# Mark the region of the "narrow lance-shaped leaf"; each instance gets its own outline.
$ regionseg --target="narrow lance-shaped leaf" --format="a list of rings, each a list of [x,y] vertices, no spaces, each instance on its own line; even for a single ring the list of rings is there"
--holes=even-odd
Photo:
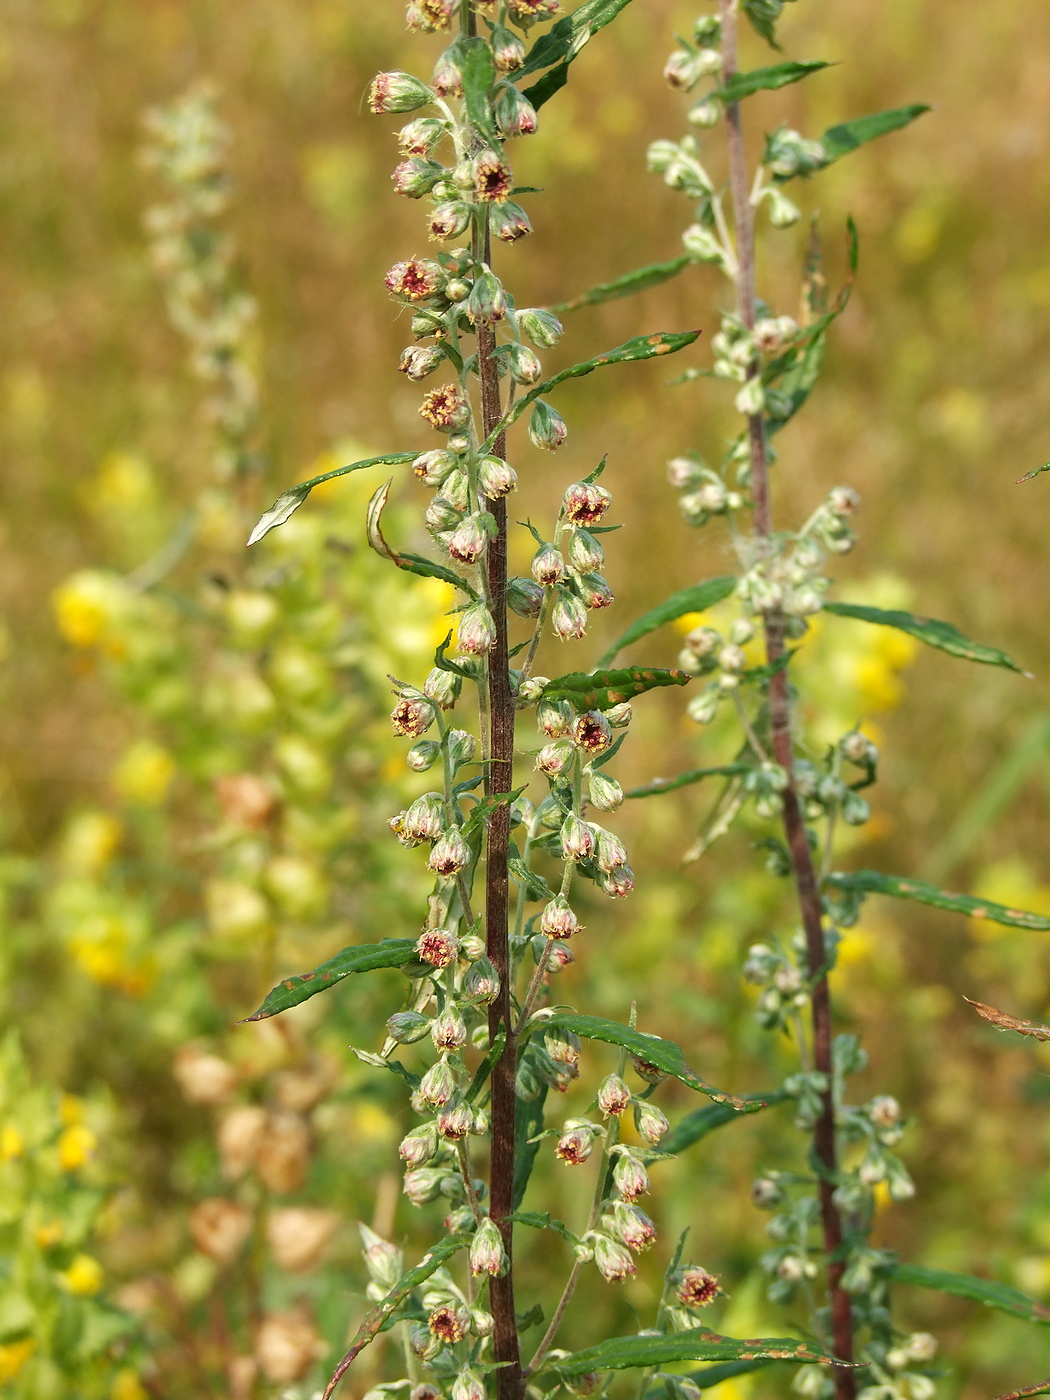
[[[258,542],[271,530],[285,523],[304,501],[314,487],[341,476],[376,465],[408,463],[415,459],[416,453],[393,453],[362,460],[320,475],[299,484],[284,492],[261,517],[253,529],[247,542],[249,546]]]
[[[780,45],[776,42],[775,25],[782,12],[784,0],[742,0],[742,9],[754,29],[773,49],[780,51]]]
[[[515,1210],[519,1208],[524,1198],[535,1162],[542,1144],[536,1139],[542,1134],[544,1127],[544,1107],[548,1090],[545,1083],[533,1099],[527,1100],[518,1097],[515,1101],[515,1153],[512,1203]]]
[[[823,169],[862,145],[906,126],[931,109],[927,104],[912,104],[907,106],[855,119],[830,128],[818,139],[825,152],[825,159],[818,169]],[[777,183],[785,183],[795,176],[777,176]]]
[[[709,1389],[726,1381],[767,1367],[775,1362],[775,1358],[762,1358],[757,1360],[724,1362],[705,1367],[701,1370],[689,1373],[687,1379],[700,1390]],[[655,1387],[646,1394],[653,1400],[666,1400],[665,1390]]]
[[[834,872],[828,875],[825,882],[831,888],[847,892],[874,893],[911,900],[976,919],[985,919],[1002,925],[1036,931],[1050,931],[1050,917],[1023,910],[1010,908],[986,899],[943,891],[925,882],[867,870],[846,873]]]
[[[960,658],[980,663],[1003,667],[1027,676],[1027,672],[1000,649],[975,642],[966,637],[951,623],[915,615],[902,610],[887,610],[863,605],[834,601],[825,604],[824,610],[834,615],[850,618],[903,631],[931,646]]]
[[[1050,462],[1049,462],[1026,473],[1015,481],[1015,484],[1020,484],[1032,479],[1045,472],[1050,471]]]
[[[665,262],[653,264],[636,269],[606,283],[598,284],[572,300],[555,305],[550,309],[560,313],[578,309],[583,306],[596,305],[640,292],[661,284],[676,276],[695,260],[690,254],[683,254]]]
[[[580,710],[605,710],[627,701],[653,688],[686,685],[691,678],[685,671],[670,669],[632,667],[618,670],[599,670],[592,673],[571,673],[552,680],[544,687],[543,698],[553,700],[567,699]]]
[[[734,576],[721,576],[695,586],[681,590],[634,621],[603,655],[597,664],[602,667],[610,665],[620,651],[637,640],[669,622],[690,613],[705,611],[732,594],[737,581]]]
[[[537,110],[566,84],[569,67],[594,34],[614,20],[631,0],[588,0],[555,24],[533,45],[516,77],[520,78],[544,68],[552,70],[525,91],[525,95]]]
[[[519,1211],[508,1217],[515,1222],[537,1230],[550,1230],[558,1234],[570,1243],[579,1244],[581,1240],[562,1222],[554,1219],[546,1212],[523,1212]]]
[[[695,1328],[669,1336],[642,1336],[614,1338],[570,1355],[556,1363],[557,1372],[565,1376],[575,1376],[594,1371],[627,1369],[683,1361],[718,1361],[770,1359],[803,1363],[831,1363],[829,1354],[813,1344],[793,1338],[735,1339],[721,1336],[704,1328]]]
[[[583,1038],[596,1040],[621,1047],[640,1060],[677,1079],[721,1104],[731,1105],[738,1113],[749,1113],[765,1107],[765,1100],[747,1100],[716,1089],[700,1077],[687,1065],[680,1047],[674,1042],[601,1018],[570,1012],[558,1012],[542,1021],[543,1026],[570,1029]]]
[[[376,943],[353,946],[343,949],[328,961],[310,972],[285,978],[272,989],[259,1009],[245,1020],[257,1021],[271,1017],[299,1004],[350,975],[383,968],[399,967],[414,958],[414,940],[390,939]]]
[[[498,145],[499,139],[491,114],[489,98],[496,76],[490,45],[483,38],[476,36],[459,40],[459,52],[456,59],[461,71],[465,105],[468,117],[474,128],[494,146]]]
[[[700,1141],[711,1132],[722,1126],[739,1120],[740,1114],[732,1105],[712,1104],[695,1110],[672,1127],[670,1131],[660,1142],[661,1151],[676,1154]],[[741,1096],[745,1103],[754,1103],[758,1110],[789,1100],[789,1095],[783,1090],[774,1090],[767,1093]]]
[[[677,352],[695,341],[700,334],[700,330],[676,333],[657,333],[635,337],[608,352],[570,367],[536,385],[514,405],[490,436],[492,442],[497,433],[515,422],[536,400],[565,381],[585,376],[604,366],[646,360]]]
[[[415,1288],[424,1282],[457,1252],[469,1243],[469,1235],[454,1234],[446,1236],[426,1253],[418,1266],[408,1271],[381,1301],[367,1313],[344,1356],[334,1372],[323,1393],[323,1400],[329,1400],[346,1371],[359,1354],[383,1329],[383,1325]]]
[[[718,776],[732,777],[745,774],[750,771],[752,765],[740,763],[690,770],[670,779],[658,778],[647,784],[628,791],[625,796],[629,798],[639,798],[662,794],[703,780],[709,777]]]
[[[1044,1324],[1050,1323],[1050,1309],[1012,1286],[963,1274],[934,1269],[908,1263],[894,1262],[885,1270],[891,1278],[900,1283],[907,1283],[978,1302],[996,1310],[1033,1322]]]
[[[1050,1378],[1044,1380],[1022,1388],[994,1397],[994,1400],[1028,1400],[1028,1397],[1033,1397],[1050,1393]]]
[[[762,90],[774,90],[798,82],[811,74],[832,65],[825,61],[794,61],[735,74],[728,83],[712,92],[712,96],[726,102],[738,102]]]
[[[1017,1018],[988,1005],[964,996],[965,1001],[974,1008],[978,1015],[998,1029],[1013,1031],[1025,1036],[1041,1041],[1050,1041],[1050,1025],[1032,1022]]]
[[[473,598],[477,597],[475,590],[462,578],[446,567],[416,554],[407,552],[399,553],[390,546],[382,532],[381,517],[386,505],[392,481],[392,477],[372,495],[366,513],[366,535],[370,547],[382,557],[395,564],[398,568],[422,577],[437,578],[465,592]]]

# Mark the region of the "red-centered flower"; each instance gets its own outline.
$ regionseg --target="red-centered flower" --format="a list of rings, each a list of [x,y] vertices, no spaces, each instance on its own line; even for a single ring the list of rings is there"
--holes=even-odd
[[[441,1305],[428,1316],[428,1329],[435,1338],[447,1345],[454,1345],[461,1341],[465,1335],[465,1324],[458,1310],[448,1305]]]
[[[495,151],[485,150],[474,160],[475,195],[478,201],[488,203],[502,203],[509,197],[513,183],[512,172]]]
[[[436,428],[448,430],[456,426],[461,421],[464,411],[469,405],[456,384],[447,384],[430,391],[425,395],[419,411],[421,416]]]
[[[437,968],[445,968],[455,961],[459,951],[457,942],[453,936],[444,929],[424,930],[417,941],[416,951],[420,959]]]
[[[557,0],[509,0],[508,7],[509,13],[515,20],[529,22],[548,18],[557,13],[560,7]]]
[[[595,755],[603,753],[611,746],[612,740],[611,726],[601,711],[588,711],[577,718],[573,724],[572,735],[573,742],[587,753]]]
[[[431,32],[450,28],[453,14],[453,0],[412,0],[406,11],[406,21],[410,29]]]
[[[592,1133],[582,1129],[577,1129],[566,1133],[560,1137],[556,1146],[556,1154],[559,1159],[569,1165],[581,1165],[591,1154],[593,1146]]]
[[[588,525],[598,522],[605,514],[611,502],[610,493],[594,483],[578,482],[568,488],[563,499],[563,507],[565,519],[573,524]]]
[[[712,1302],[720,1294],[719,1279],[701,1267],[697,1266],[686,1270],[680,1280],[677,1292],[678,1299],[685,1306],[691,1308],[701,1308]]]
[[[403,697],[398,702],[391,714],[391,721],[395,734],[404,737],[419,737],[433,724],[433,707],[425,700],[415,697]]]
[[[411,303],[422,302],[434,296],[441,285],[442,273],[440,266],[434,261],[423,259],[413,259],[397,263],[387,273],[384,280],[387,290]]]

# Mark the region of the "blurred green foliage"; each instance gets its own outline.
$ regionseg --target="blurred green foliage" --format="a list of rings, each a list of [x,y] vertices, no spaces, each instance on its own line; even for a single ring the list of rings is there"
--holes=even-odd
[[[7,719],[0,740],[2,1004],[32,1066],[7,1042],[4,1085],[4,1172],[41,1172],[34,1199],[3,1285],[33,1273],[32,1314],[0,1339],[0,1379],[32,1395],[251,1394],[247,1331],[271,1318],[270,1382],[294,1380],[319,1335],[333,1352],[362,1306],[365,1281],[349,1222],[394,1231],[396,1100],[345,1048],[373,1044],[387,999],[346,986],[297,1012],[291,1028],[235,1027],[280,972],[303,970],[353,940],[413,933],[422,891],[384,824],[412,789],[385,724],[385,669],[426,667],[447,600],[422,584],[411,593],[363,548],[363,487],[336,481],[243,564],[238,521],[292,483],[381,446],[419,447],[416,395],[394,373],[405,332],[379,287],[392,255],[417,251],[416,215],[389,194],[390,133],[361,110],[368,79],[409,59],[399,8],[333,0],[271,0],[259,6],[104,0],[8,0],[0,33],[0,218],[3,692]],[[900,637],[837,621],[817,628],[805,677],[838,724],[877,724],[887,757],[867,840],[881,866],[1050,913],[1044,834],[1050,761],[1041,601],[1048,593],[1042,480],[1014,489],[1013,478],[1045,459],[1048,397],[1050,38],[1040,0],[964,13],[944,0],[792,5],[783,26],[793,54],[839,65],[774,99],[801,131],[919,99],[935,112],[824,176],[820,217],[832,258],[848,211],[862,230],[860,277],[810,414],[783,436],[777,486],[797,514],[843,477],[863,491],[862,547],[840,566],[851,598],[950,618],[971,636],[1002,646],[1038,674],[1035,683],[913,651]],[[1047,1015],[1047,939],[874,902],[845,941],[834,980],[845,1027],[864,1032],[872,1083],[918,1116],[903,1149],[920,1194],[884,1212],[876,1242],[919,1262],[995,1276],[1050,1298],[1047,1052],[998,1037],[964,1009],[960,992],[1038,1019]],[[623,812],[640,889],[628,907],[590,911],[587,949],[567,978],[587,978],[589,1008],[674,1034],[706,1078],[740,1091],[762,1089],[777,1067],[737,973],[744,950],[779,918],[778,896],[738,834],[701,865],[682,867],[704,800],[689,790]],[[141,112],[205,74],[216,80],[231,142],[238,277],[259,303],[242,348],[260,386],[263,475],[214,505],[198,545],[156,589],[135,591],[120,576],[147,561],[214,486],[214,436],[146,254],[141,212],[158,188],[140,162]],[[647,0],[594,41],[520,164],[520,177],[547,190],[518,261],[533,304],[558,302],[631,267],[678,252],[678,210],[644,170],[645,145],[674,125],[659,74],[667,32],[692,20],[688,6]],[[605,640],[682,583],[695,547],[663,481],[664,458],[717,439],[727,425],[717,401],[653,364],[615,386],[588,380],[566,391],[574,460],[591,465],[605,452],[623,531]],[[776,1109],[709,1138],[662,1171],[657,1222],[721,1274],[730,1295],[714,1325],[741,1335],[768,1327],[754,1265],[765,1239],[746,1190],[755,1166],[790,1166]],[[943,1393],[979,1397],[1047,1373],[1050,1347],[1033,1329],[959,1302],[900,1290],[901,1316],[939,1334],[956,1368]],[[696,270],[640,299],[572,313],[566,363],[650,329],[716,328],[714,277]],[[639,702],[624,784],[722,759],[716,734],[686,726],[674,694]],[[652,1300],[652,1268],[621,1292],[592,1292],[577,1341],[584,1345]],[[98,1138],[95,1162],[62,1174],[58,1089],[86,1097],[85,1130]],[[282,1254],[282,1210],[312,1211],[316,1256]],[[579,1215],[586,1185],[563,1172],[543,1203],[562,1219]],[[725,1400],[784,1393],[777,1369],[726,1385]],[[534,453],[520,464],[522,515],[553,469]],[[117,1317],[97,1293],[139,1320],[132,1331],[69,1317],[79,1308]],[[630,658],[673,665],[676,642],[658,632]],[[565,1111],[583,1106],[608,1058],[597,1048]],[[783,235],[769,249],[786,287],[803,255]],[[277,1163],[257,1155],[261,1122],[287,1146]],[[378,1349],[354,1385],[380,1378]],[[47,1245],[38,1233],[61,1219],[66,1234]],[[726,571],[713,549],[701,577]]]

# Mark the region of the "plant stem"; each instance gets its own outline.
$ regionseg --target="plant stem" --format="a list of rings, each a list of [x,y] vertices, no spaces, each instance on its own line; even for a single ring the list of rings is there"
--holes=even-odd
[[[832,1027],[821,900],[801,807],[794,781],[790,689],[785,669],[770,679],[769,708],[774,759],[788,773],[788,785],[782,796],[784,826],[805,937],[812,992],[813,1061],[815,1069],[827,1075],[828,1087],[822,1096],[822,1110],[814,1129],[815,1155],[820,1164],[819,1196],[827,1266],[834,1352],[842,1361],[853,1361],[853,1329],[850,1297],[840,1285],[846,1264],[837,1255],[843,1240],[843,1222],[833,1199],[837,1154],[832,1078]],[[754,212],[750,201],[740,104],[726,103],[728,154],[738,260],[736,283],[739,315],[749,330],[756,322]],[[760,413],[747,418],[756,534],[768,541],[772,534],[769,476],[763,418]],[[728,83],[737,71],[737,12],[735,0],[719,0],[724,52],[723,79]],[[784,654],[784,619],[776,613],[765,613],[764,622],[767,662],[774,665]],[[855,1382],[852,1370],[835,1369],[836,1400],[855,1400]],[[758,373],[758,364],[750,366],[749,375]]]
[[[503,803],[488,817],[485,848],[485,923],[488,955],[500,979],[500,993],[489,1009],[489,1037],[493,1044],[502,1029],[506,1035],[505,1047],[491,1074],[490,1215],[500,1230],[509,1265],[504,1275],[491,1280],[489,1295],[493,1318],[498,1400],[518,1400],[523,1389],[514,1298],[512,1221],[515,1154],[515,1085],[517,1046],[511,1003],[512,971],[509,944],[509,803]],[[497,533],[489,542],[486,555],[487,580],[496,638],[487,660],[488,763],[486,769],[486,793],[489,797],[511,792],[515,714],[510,685],[507,604],[507,512],[504,498],[486,501],[497,524]],[[483,433],[490,436],[501,418],[499,374],[494,356],[495,336],[492,327],[478,323],[477,338]],[[475,260],[490,263],[487,213],[475,218],[473,234]],[[507,452],[503,433],[495,438],[495,452],[503,458]],[[474,28],[472,8],[467,29]]]

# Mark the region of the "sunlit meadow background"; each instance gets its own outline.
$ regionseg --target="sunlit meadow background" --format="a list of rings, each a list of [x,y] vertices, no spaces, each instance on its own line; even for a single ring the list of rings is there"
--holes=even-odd
[[[354,939],[414,933],[419,862],[392,844],[384,822],[412,789],[384,721],[384,671],[419,680],[442,630],[438,599],[360,557],[362,490],[350,485],[304,507],[300,533],[270,556],[285,617],[282,674],[235,617],[233,643],[267,679],[278,707],[225,733],[187,721],[193,688],[176,703],[119,690],[96,615],[53,603],[64,582],[83,569],[127,571],[152,554],[207,483],[208,429],[145,247],[141,213],[159,191],[140,161],[143,110],[210,76],[230,130],[239,277],[260,303],[251,350],[261,389],[264,468],[252,505],[343,458],[429,446],[413,388],[394,369],[408,329],[381,287],[389,263],[425,248],[420,207],[392,195],[393,123],[362,112],[365,84],[378,68],[428,69],[437,42],[404,35],[400,4],[342,0],[3,0],[0,4],[0,687],[0,877],[8,902],[0,959],[2,1021],[18,1030],[39,1093],[62,1092],[62,1122],[89,1130],[63,1166],[110,1195],[86,1255],[102,1265],[90,1279],[60,1258],[67,1294],[115,1298],[142,1320],[122,1356],[99,1352],[91,1395],[253,1394],[241,1328],[268,1313],[308,1318],[333,1353],[364,1305],[354,1220],[419,1244],[433,1227],[396,1202],[400,1096],[350,1055],[348,1041],[371,1048],[400,991],[392,977],[317,999],[286,1038],[233,1029],[277,971],[303,970]],[[886,755],[872,823],[842,858],[1049,912],[1050,671],[1046,643],[1048,483],[1013,480],[1050,456],[1050,25],[1043,0],[963,7],[946,0],[799,0],[782,24],[788,54],[838,64],[805,85],[748,104],[752,135],[784,118],[811,136],[838,120],[917,100],[934,107],[918,124],[843,161],[802,193],[821,216],[832,280],[841,275],[845,216],[861,229],[860,277],[812,404],[784,438],[776,474],[778,520],[799,519],[840,480],[862,491],[861,547],[836,567],[854,595],[943,617],[1020,658],[1034,681],[900,648],[842,622],[819,628],[808,664],[811,694],[846,726],[863,717]],[[882,1213],[876,1242],[919,1262],[997,1277],[1050,1300],[1050,1054],[977,1025],[962,993],[1038,1018],[1050,1012],[1048,937],[871,901],[832,978],[844,1024],[862,1033],[872,1059],[865,1086],[897,1095],[915,1120],[904,1149],[919,1195]],[[597,1013],[624,1019],[636,997],[642,1026],[674,1035],[706,1077],[735,1090],[761,1089],[788,1060],[756,1028],[737,970],[749,941],[787,927],[777,888],[739,832],[683,868],[706,798],[693,789],[622,812],[639,890],[623,908],[592,910],[563,994]],[[644,169],[648,141],[681,133],[684,106],[659,79],[673,29],[691,27],[690,5],[640,0],[589,48],[514,163],[519,182],[544,187],[529,203],[536,236],[499,256],[520,304],[551,305],[633,266],[675,255],[687,208]],[[671,384],[661,363],[599,375],[562,393],[571,439],[557,458],[523,450],[521,511],[540,512],[604,453],[622,531],[608,546],[616,604],[585,645],[540,659],[547,675],[591,663],[599,642],[671,591],[727,569],[725,540],[694,534],[679,520],[663,463],[686,447],[714,453],[731,424],[723,391]],[[764,1222],[746,1194],[756,1165],[790,1165],[796,1146],[788,1121],[768,1115],[707,1138],[657,1180],[660,1249],[691,1225],[690,1254],[724,1276],[721,1331],[784,1330],[753,1273]],[[275,759],[302,821],[251,877],[207,866],[223,817],[210,794],[215,778],[264,766],[268,722],[315,745],[337,777],[295,778],[295,743]],[[899,1289],[896,1303],[908,1325],[936,1331],[953,1366],[940,1393],[977,1398],[1047,1374],[1050,1346],[1035,1329],[960,1303]],[[280,1276],[258,1233],[249,1298],[222,1318],[250,1263],[208,1250],[186,1222],[201,1199],[238,1192],[244,1210],[331,1209],[326,1249]],[[703,269],[639,298],[573,314],[552,365],[584,358],[643,330],[704,328],[691,362],[701,364],[723,291]],[[256,1188],[220,1175],[213,1125],[233,1102],[310,1121],[309,1162]],[[618,772],[634,782],[722,757],[672,694],[643,700]],[[335,672],[301,680],[331,640],[296,582],[333,532],[342,542],[313,582],[354,631],[352,714],[322,733],[304,718]],[[656,1260],[625,1291],[594,1285],[572,1341],[635,1325],[653,1303]],[[183,561],[165,587],[197,598],[244,590],[242,553],[226,537]],[[781,312],[794,310],[802,233],[766,239],[765,288]],[[184,1092],[193,1048],[221,1055],[236,1079],[207,1106]],[[572,1222],[585,1187],[551,1164],[535,1198]],[[791,1373],[777,1367],[717,1392],[727,1400],[786,1394]],[[0,1343],[0,1386],[30,1386],[32,1357]],[[222,928],[223,878],[256,893],[238,928]],[[74,1395],[60,1361],[24,1394]],[[656,633],[634,658],[673,665],[675,637]],[[191,631],[178,643],[189,675],[215,637]],[[545,1293],[564,1256],[548,1248],[527,1278]],[[405,536],[425,496],[407,480],[398,490]],[[143,629],[181,627],[179,608],[164,602]],[[348,1387],[357,1396],[383,1374],[378,1355]],[[298,1100],[281,1074],[317,1079]],[[666,1089],[661,1101],[679,1114],[692,1105]],[[587,1083],[608,1066],[595,1048]],[[331,854],[350,834],[353,860]],[[756,40],[746,64],[769,61]]]

